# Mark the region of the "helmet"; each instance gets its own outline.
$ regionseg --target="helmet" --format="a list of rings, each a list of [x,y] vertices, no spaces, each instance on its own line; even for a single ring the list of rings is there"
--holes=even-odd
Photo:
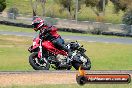
[[[33,20],[32,25],[35,31],[37,31],[41,29],[44,24],[44,20],[38,17]]]

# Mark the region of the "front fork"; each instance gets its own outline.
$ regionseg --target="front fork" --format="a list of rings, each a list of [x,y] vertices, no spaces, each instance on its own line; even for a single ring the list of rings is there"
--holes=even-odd
[[[85,59],[84,56],[81,55],[79,59],[83,62],[84,65],[87,61],[86,57]],[[74,52],[72,55],[71,59],[73,59],[74,56],[77,55],[77,52]]]
[[[39,49],[38,56],[40,59],[41,60],[45,60],[43,61],[47,63],[47,61],[45,57],[43,57],[42,51],[43,53],[42,48],[42,40],[40,38],[40,42]]]
[[[77,53],[78,52],[73,52],[70,58],[68,56],[67,61],[68,64],[70,62],[73,61],[73,58]]]
[[[40,39],[39,51],[39,56],[40,54],[39,58],[42,58],[43,57],[42,52],[42,40]]]

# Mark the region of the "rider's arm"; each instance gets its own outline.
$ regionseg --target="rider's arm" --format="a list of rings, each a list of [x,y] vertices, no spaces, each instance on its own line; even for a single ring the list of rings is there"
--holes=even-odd
[[[57,27],[52,26],[48,27],[44,29],[42,30],[44,30],[43,34],[50,33],[51,32],[55,32],[59,29],[55,28]]]
[[[59,29],[55,27],[50,28],[53,29],[50,31],[55,32]]]

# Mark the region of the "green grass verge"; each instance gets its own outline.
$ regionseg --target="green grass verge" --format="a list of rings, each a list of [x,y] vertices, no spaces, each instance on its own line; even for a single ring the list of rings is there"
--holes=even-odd
[[[35,31],[30,28],[25,28],[13,26],[4,25],[0,24],[0,31],[6,31],[19,32],[29,32],[30,33]]]
[[[29,54],[27,50],[28,47],[31,43],[30,38],[24,37],[8,36],[0,36],[0,61],[1,59],[0,64],[0,71],[4,70],[2,71],[17,70],[32,70],[32,69],[28,63],[28,54]]]
[[[39,85],[35,86],[37,85],[27,86],[19,86],[13,85],[15,86],[10,86],[7,88],[131,88],[132,87],[132,83],[128,84],[87,84],[83,86],[81,86],[77,84],[58,84],[54,85],[56,84],[53,85],[49,84],[50,85],[45,84],[47,85]],[[6,88],[6,87],[5,86],[5,88]]]
[[[31,28],[25,28],[13,26],[3,25],[0,24],[0,31],[5,31],[18,32],[22,32],[35,33],[35,31]],[[85,36],[89,36],[93,34],[85,34],[79,33],[65,32],[59,31],[59,34],[62,35],[76,35]]]
[[[0,24],[0,31],[5,31],[18,32],[22,32],[35,33],[35,31],[31,28],[25,28],[13,26],[4,25]],[[122,38],[119,36],[112,36],[108,35],[110,36],[102,35],[95,35],[87,33],[88,34],[77,33],[67,32],[59,31],[57,32],[61,35],[66,35],[79,36],[91,36],[104,37],[109,37],[107,38],[111,37],[118,38]],[[130,37],[125,37],[128,38]]]
[[[132,51],[132,45],[119,44],[115,44],[97,43],[81,42],[79,43],[83,44],[85,49],[87,50],[86,55],[88,55],[90,57],[92,64],[92,69],[90,70],[132,70],[132,63],[131,65],[132,59],[132,54],[131,49]],[[27,51],[28,47],[32,44],[32,39],[27,37],[8,36],[6,36],[0,35],[0,71],[18,71],[25,70],[23,71],[29,70],[33,70],[29,64],[28,61],[28,56],[31,54]]]
[[[132,58],[131,60],[132,56],[132,52],[131,51],[132,47],[131,47],[132,45],[118,44],[112,44],[98,43],[94,43],[82,42],[81,45],[82,43],[87,50],[87,53],[86,54],[91,58],[92,66],[92,70],[131,70],[132,68],[132,63],[131,65]]]

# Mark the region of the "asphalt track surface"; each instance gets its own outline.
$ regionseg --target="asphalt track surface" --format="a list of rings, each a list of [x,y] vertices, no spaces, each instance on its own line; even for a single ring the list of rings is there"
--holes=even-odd
[[[75,35],[71,36],[70,34],[70,36],[66,35],[61,37],[68,40],[86,41],[89,42],[97,42],[106,43],[110,43],[125,44],[132,44],[132,38],[122,38],[124,37],[116,38],[107,38],[109,37],[105,38],[107,37],[92,36],[80,36],[76,35],[75,37]],[[0,31],[0,34],[5,35],[12,35],[21,36],[34,37],[34,35],[37,35],[35,33],[31,33],[21,32],[14,32],[4,31]]]
[[[80,73],[77,71],[71,71],[61,70],[59,71],[0,71],[0,87],[6,86],[19,85],[32,85],[36,86],[37,85],[54,84],[76,84],[76,74]],[[128,44],[132,44],[132,39],[130,38],[108,38],[100,37],[84,36],[63,36],[64,39],[76,40],[92,42],[98,42],[107,43],[111,43]],[[86,71],[86,73],[91,74],[130,74],[132,77],[132,70],[127,71],[126,69],[126,71],[120,70],[116,71],[112,70],[113,71]],[[24,36],[33,37],[34,35],[34,33],[17,32],[10,32],[4,31],[0,31],[0,34],[5,35],[9,35]]]

